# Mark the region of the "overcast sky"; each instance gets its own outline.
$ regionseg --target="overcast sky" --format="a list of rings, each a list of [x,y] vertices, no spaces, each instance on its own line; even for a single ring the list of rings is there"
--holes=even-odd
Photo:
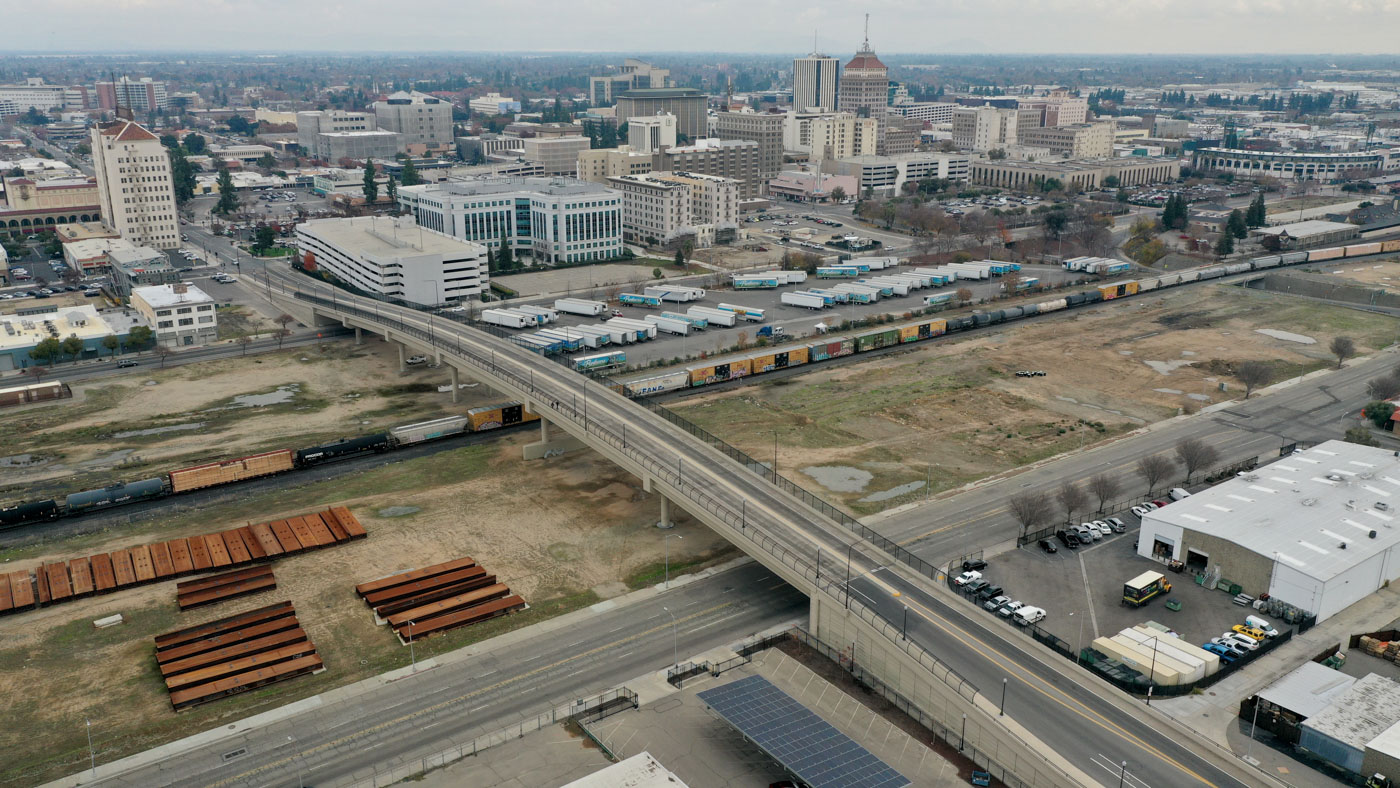
[[[979,53],[1395,53],[1400,52],[1400,0],[930,0],[878,0],[863,5],[839,0],[685,0],[647,3],[618,0],[415,0],[401,4],[372,0],[49,0],[31,5],[19,33],[5,42],[17,50],[139,50],[524,51],[650,51],[794,52],[810,50],[814,30],[823,51],[846,58],[860,46],[863,12],[871,13],[871,43],[878,53],[974,52]],[[20,0],[0,0],[0,19],[13,13]]]

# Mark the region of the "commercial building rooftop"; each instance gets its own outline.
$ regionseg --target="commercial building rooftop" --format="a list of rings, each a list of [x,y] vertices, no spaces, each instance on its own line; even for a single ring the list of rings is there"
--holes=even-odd
[[[434,253],[452,256],[464,254],[475,255],[480,253],[480,245],[460,240],[438,232],[420,227],[411,217],[369,217],[312,220],[298,225],[298,232],[311,235],[342,250],[375,257],[387,257]]]
[[[601,195],[611,192],[606,186],[592,182],[560,177],[521,177],[517,178],[496,178],[467,181],[450,181],[422,186],[425,191],[440,191],[462,195],[479,195],[502,194],[529,191],[558,196]],[[404,187],[401,192],[420,187]]]
[[[133,296],[139,296],[153,308],[157,309],[185,305],[212,303],[212,298],[196,286],[192,285],[179,285],[165,284],[133,288]]]
[[[1300,222],[1259,228],[1253,231],[1258,234],[1271,235],[1279,235],[1286,234],[1293,238],[1305,238],[1310,236],[1336,232],[1343,232],[1358,229],[1356,225],[1320,220],[1306,220]]]
[[[1313,717],[1324,711],[1335,699],[1348,691],[1356,681],[1355,678],[1317,663],[1308,661],[1257,694],[1260,698],[1297,714],[1305,719]]]
[[[1369,674],[1357,681],[1322,712],[1304,722],[1306,727],[1360,750],[1400,721],[1400,683],[1376,674]]]
[[[1150,513],[1147,518],[1230,541],[1261,555],[1270,556],[1305,575],[1324,582],[1339,573],[1395,546],[1400,537],[1400,460],[1392,451],[1333,440],[1291,455]]]
[[[28,315],[0,315],[0,351],[32,347],[45,339],[52,337],[60,340],[75,335],[83,339],[100,338],[115,333],[90,304],[73,307],[61,307],[51,312]]]
[[[568,784],[562,788],[686,788],[686,784],[668,770],[648,752],[644,751]]]

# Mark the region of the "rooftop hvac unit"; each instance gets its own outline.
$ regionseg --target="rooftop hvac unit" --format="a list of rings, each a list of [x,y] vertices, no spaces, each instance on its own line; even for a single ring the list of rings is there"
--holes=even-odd
[[[1325,476],[1328,480],[1340,482],[1344,481],[1344,477],[1342,475],[1334,473],[1330,473]]]
[[[1370,539],[1375,539],[1377,536],[1377,531],[1373,529],[1374,530],[1370,530],[1368,535]]]
[[[1348,500],[1344,506],[1349,510],[1356,510],[1356,505],[1354,500]]]
[[[1301,505],[1312,507],[1310,506],[1315,506],[1318,502],[1318,498],[1306,498],[1301,501]]]
[[[1374,504],[1374,508],[1380,511],[1390,511],[1391,507],[1388,503],[1378,501]]]

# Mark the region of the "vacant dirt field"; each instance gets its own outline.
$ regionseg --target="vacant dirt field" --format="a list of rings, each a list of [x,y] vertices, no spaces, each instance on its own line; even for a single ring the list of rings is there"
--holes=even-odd
[[[1231,372],[1240,361],[1269,361],[1278,381],[1330,364],[1328,342],[1336,335],[1351,335],[1364,352],[1391,344],[1396,338],[1393,318],[1231,287],[1191,288],[961,339],[936,341],[898,353],[797,376],[690,398],[672,405],[684,415],[760,459],[772,458],[776,443],[780,472],[825,492],[857,514],[866,514],[1037,460],[1210,403],[1241,396],[1242,389]],[[1044,377],[1016,377],[1018,370],[1045,370]]]
[[[1316,270],[1324,274],[1334,275],[1340,278],[1361,284],[1378,286],[1391,291],[1400,290],[1400,261],[1390,260],[1381,262],[1365,261],[1349,261],[1341,260],[1334,266],[1330,266],[1325,263],[1317,264]]]
[[[150,476],[171,468],[278,448],[301,448],[325,440],[370,433],[406,423],[465,412],[469,408],[503,400],[484,385],[460,389],[458,405],[450,402],[447,371],[418,366],[400,376],[396,351],[385,343],[371,340],[361,347],[338,343],[132,374],[74,385],[74,399],[0,412],[0,500],[33,498]]]
[[[634,479],[586,450],[528,465],[520,459],[520,444],[535,438],[520,435],[492,444],[466,447],[342,478],[302,485],[162,521],[3,554],[10,570],[151,541],[214,531],[236,523],[268,520],[338,504],[349,506],[368,529],[367,539],[274,562],[277,590],[184,613],[176,611],[173,581],[0,618],[0,697],[6,698],[7,725],[0,727],[0,785],[33,785],[79,770],[87,763],[84,718],[92,719],[99,760],[109,760],[406,664],[409,654],[353,593],[355,583],[463,556],[472,556],[527,600],[530,610],[416,643],[418,657],[439,653],[606,598],[659,579],[664,546],[655,524],[658,504]],[[174,714],[155,669],[150,638],[159,633],[224,617],[285,599],[292,601],[328,671]],[[672,572],[729,557],[731,548],[709,530],[682,516],[676,531],[686,538],[671,545]],[[96,631],[90,621],[115,613],[124,614],[126,624]]]

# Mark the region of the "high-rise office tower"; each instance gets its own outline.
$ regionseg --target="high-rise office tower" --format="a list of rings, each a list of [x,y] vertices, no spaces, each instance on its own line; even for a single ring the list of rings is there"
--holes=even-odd
[[[793,91],[792,110],[799,112],[803,112],[818,108],[828,111],[836,110],[839,79],[840,64],[838,59],[819,53],[814,49],[813,53],[805,57],[794,59],[793,76]]]

